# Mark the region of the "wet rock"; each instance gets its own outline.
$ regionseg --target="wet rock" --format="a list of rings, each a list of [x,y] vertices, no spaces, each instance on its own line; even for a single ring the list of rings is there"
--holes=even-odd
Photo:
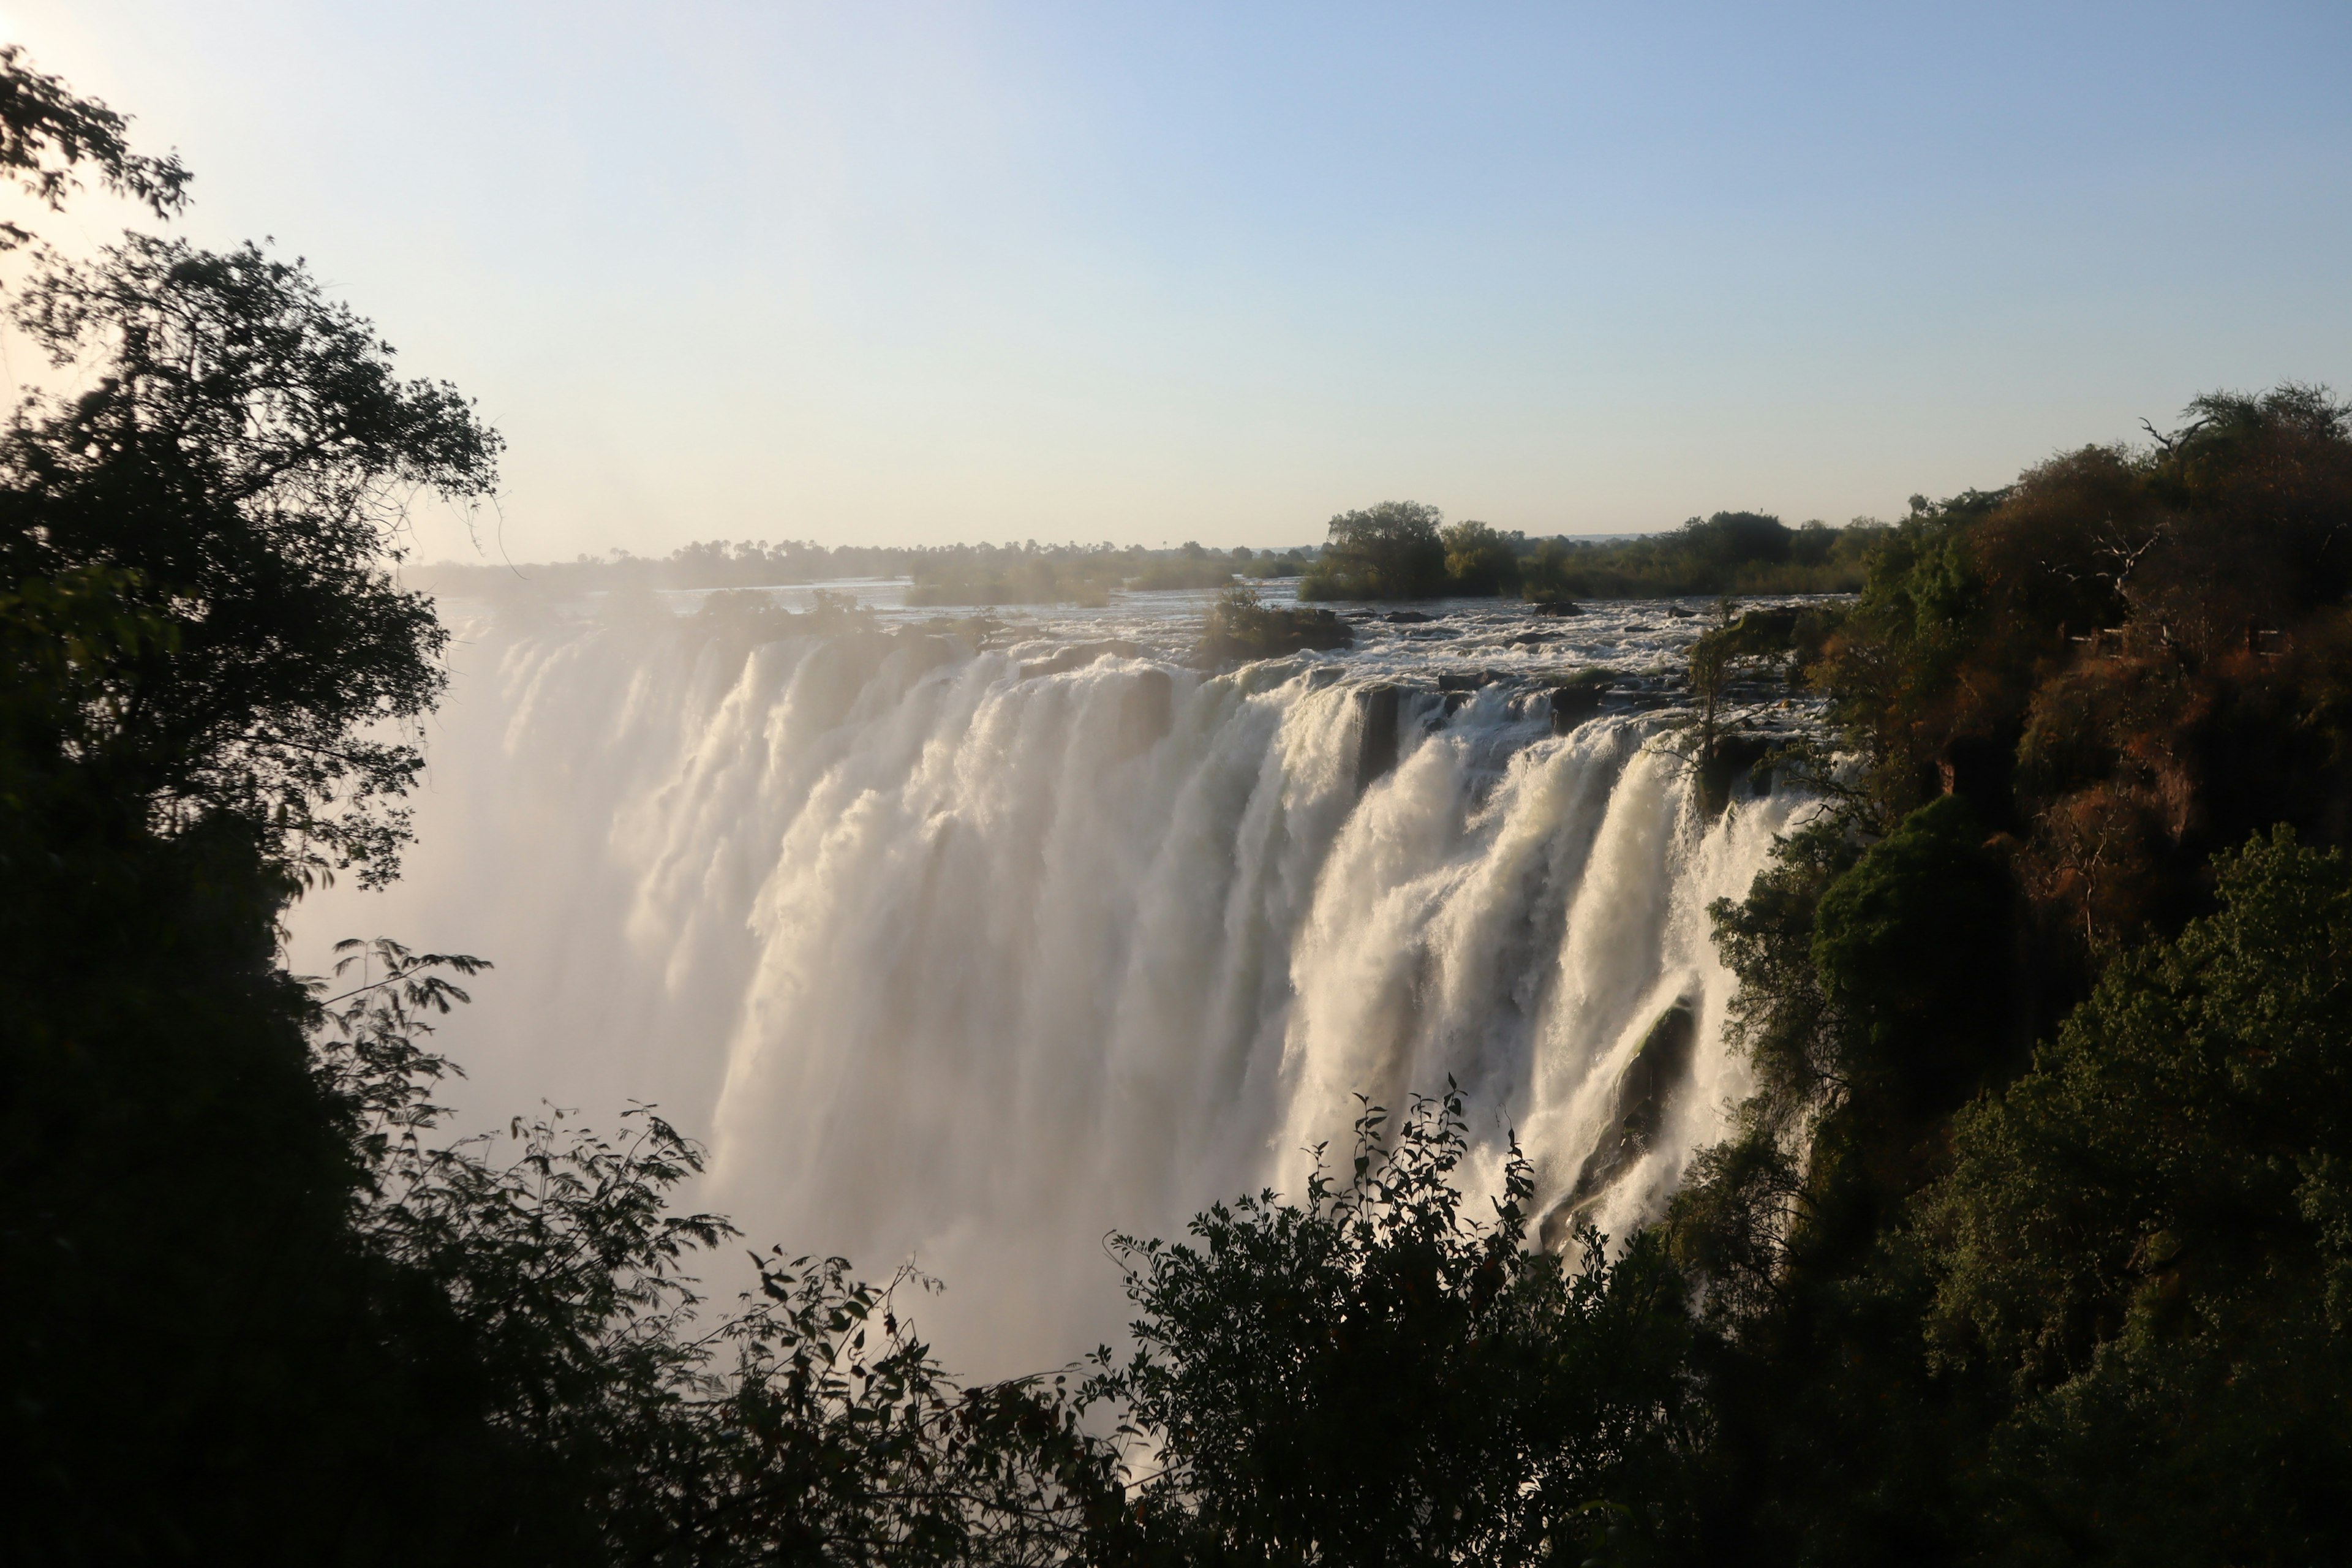
[[[1405,610],[1389,613],[1381,618],[1391,624],[1421,624],[1438,620],[1439,616],[1416,611]]]
[[[1711,819],[1727,809],[1736,782],[1744,773],[1757,794],[1769,794],[1770,770],[1760,766],[1778,742],[1777,737],[1766,734],[1732,732],[1717,735],[1698,767],[1698,786],[1702,811]]]
[[[1557,736],[1568,734],[1600,710],[1606,692],[1606,685],[1599,679],[1588,679],[1555,687],[1549,694],[1549,712],[1552,733]]]
[[[1564,600],[1529,601],[1528,607],[1531,614],[1550,616],[1580,616],[1585,613],[1581,606],[1572,602]]]
[[[1653,1024],[1617,1082],[1612,1100],[1612,1122],[1586,1160],[1568,1194],[1546,1215],[1539,1231],[1542,1245],[1554,1250],[1569,1242],[1575,1229],[1597,1207],[1599,1198],[1653,1146],[1674,1095],[1687,1078],[1696,1042],[1696,1011],[1690,998],[1680,998],[1664,1011]]]
[[[1395,766],[1398,756],[1398,732],[1401,690],[1397,686],[1383,684],[1362,689],[1355,695],[1360,715],[1358,787],[1360,793]]]
[[[1120,738],[1122,753],[1131,756],[1146,752],[1169,733],[1172,724],[1172,678],[1167,670],[1153,666],[1138,672],[1135,681],[1123,695],[1120,712]]]
[[[1268,606],[1245,598],[1223,602],[1210,612],[1194,661],[1212,668],[1224,663],[1281,657],[1302,651],[1344,648],[1354,644],[1354,628],[1331,610],[1307,607]]]

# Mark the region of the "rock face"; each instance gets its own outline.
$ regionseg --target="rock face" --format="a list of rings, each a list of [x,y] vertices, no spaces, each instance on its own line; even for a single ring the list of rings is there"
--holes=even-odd
[[[1702,809],[1710,819],[1727,809],[1736,780],[1745,773],[1758,795],[1769,793],[1772,771],[1760,765],[1778,743],[1774,737],[1762,734],[1729,732],[1717,735],[1698,768],[1699,800]]]
[[[1614,1134],[1606,1131],[1585,1162],[1569,1193],[1547,1215],[1540,1227],[1541,1243],[1551,1249],[1564,1245],[1596,1205],[1598,1198],[1654,1142],[1674,1094],[1687,1076],[1696,1043],[1696,1012],[1690,999],[1682,997],[1663,1012],[1653,1024],[1616,1085],[1612,1110]]]
[[[1566,735],[1600,710],[1606,688],[1596,680],[1564,685],[1554,689],[1550,694],[1551,731],[1555,735]]]
[[[1398,759],[1398,731],[1401,689],[1393,685],[1377,685],[1361,689],[1355,695],[1360,715],[1358,767],[1358,793],[1393,768]]]
[[[1138,673],[1135,682],[1124,695],[1120,711],[1121,749],[1129,756],[1147,751],[1168,734],[1172,723],[1172,678],[1167,670],[1150,666]]]

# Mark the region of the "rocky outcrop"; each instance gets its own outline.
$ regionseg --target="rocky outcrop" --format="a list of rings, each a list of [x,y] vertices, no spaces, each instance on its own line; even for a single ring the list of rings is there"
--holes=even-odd
[[[1359,793],[1393,768],[1397,761],[1401,689],[1393,685],[1382,684],[1363,689],[1355,693],[1360,717],[1357,781]]]
[[[1568,1243],[1578,1225],[1587,1219],[1602,1194],[1654,1144],[1674,1096],[1688,1076],[1696,1044],[1697,1013],[1690,998],[1679,998],[1653,1023],[1613,1089],[1611,1128],[1605,1129],[1568,1193],[1545,1217],[1539,1229],[1542,1245],[1554,1249]]]

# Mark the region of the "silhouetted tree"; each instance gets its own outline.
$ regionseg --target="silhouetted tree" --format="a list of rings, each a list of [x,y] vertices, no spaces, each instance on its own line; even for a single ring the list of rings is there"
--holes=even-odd
[[[1491,1222],[1467,1217],[1456,1175],[1465,1149],[1460,1095],[1449,1091],[1391,1128],[1377,1107],[1360,1118],[1351,1174],[1338,1184],[1318,1164],[1298,1204],[1265,1193],[1211,1208],[1192,1222],[1189,1244],[1116,1238],[1111,1248],[1129,1268],[1138,1351],[1123,1363],[1104,1351],[1087,1396],[1121,1408],[1153,1464],[1135,1504],[1145,1521],[1192,1563],[1362,1565],[1573,1561],[1674,1536],[1681,1460],[1697,1436],[1685,1394],[1680,1285],[1654,1247],[1640,1243],[1612,1266],[1600,1236],[1582,1233],[1576,1264],[1524,1245],[1533,1173],[1514,1145]]]

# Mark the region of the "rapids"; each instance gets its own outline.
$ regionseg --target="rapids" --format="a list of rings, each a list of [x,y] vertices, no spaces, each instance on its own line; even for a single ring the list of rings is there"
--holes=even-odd
[[[909,1257],[950,1289],[920,1316],[951,1366],[980,1374],[1055,1366],[1118,1333],[1125,1302],[1098,1242],[1110,1230],[1171,1236],[1206,1202],[1266,1184],[1295,1193],[1318,1142],[1343,1167],[1358,1094],[1391,1106],[1454,1079],[1466,1092],[1485,1180],[1514,1128],[1538,1164],[1556,1237],[1571,1206],[1613,1233],[1658,1213],[1694,1150],[1720,1135],[1744,1069],[1721,1039],[1729,984],[1706,939],[1709,900],[1742,895],[1801,801],[1746,787],[1711,821],[1669,749],[1678,651],[1700,624],[1656,605],[1599,605],[1575,620],[1540,621],[1516,606],[1434,605],[1430,623],[1364,622],[1359,647],[1205,675],[1174,661],[1198,626],[1198,596],[1141,595],[1105,612],[1011,617],[977,647],[887,606],[877,630],[770,641],[697,634],[674,615],[456,614],[455,685],[434,727],[406,876],[388,892],[317,891],[292,913],[289,960],[321,972],[333,938],[379,933],[497,963],[436,1039],[471,1075],[453,1090],[463,1126],[493,1129],[548,1100],[599,1129],[643,1100],[709,1145],[712,1166],[691,1202],[733,1215],[750,1244],[850,1255],[870,1277]],[[1599,665],[1616,683],[1601,711],[1557,736],[1545,694],[1566,668]],[[1378,686],[1398,688],[1395,759],[1368,762],[1362,731]],[[1039,671],[1055,650],[1108,636],[1131,645],[1075,668]],[[1677,1001],[1689,1007],[1681,1050],[1641,1049]],[[1481,669],[1496,678],[1467,695],[1440,696],[1438,676]],[[1660,1079],[1626,1131],[1629,1079]]]

